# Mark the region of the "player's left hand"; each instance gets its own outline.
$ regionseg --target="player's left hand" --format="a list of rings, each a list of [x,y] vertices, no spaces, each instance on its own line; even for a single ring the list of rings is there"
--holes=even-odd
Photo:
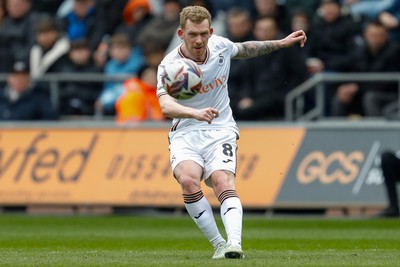
[[[290,47],[297,43],[299,43],[301,47],[305,47],[304,46],[307,40],[307,37],[304,31],[303,30],[299,30],[292,33],[283,39],[282,42],[285,47]]]

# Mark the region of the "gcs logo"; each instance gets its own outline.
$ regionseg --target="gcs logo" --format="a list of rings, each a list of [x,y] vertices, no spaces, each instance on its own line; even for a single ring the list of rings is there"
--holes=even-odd
[[[303,184],[309,184],[317,179],[324,184],[329,184],[337,181],[341,184],[349,184],[355,180],[359,173],[361,164],[364,160],[364,154],[360,151],[353,151],[347,155],[341,151],[335,151],[326,156],[322,151],[314,151],[306,156],[300,164],[297,171],[298,181]],[[333,166],[337,167],[335,169],[331,170],[328,169]]]

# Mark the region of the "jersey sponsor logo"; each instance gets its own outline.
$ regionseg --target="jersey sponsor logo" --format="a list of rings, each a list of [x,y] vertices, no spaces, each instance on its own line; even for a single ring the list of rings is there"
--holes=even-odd
[[[215,78],[211,83],[203,85],[200,91],[199,90],[199,94],[207,93],[216,89],[219,89],[224,87],[222,86],[226,83],[227,77],[228,76],[224,75],[223,76]]]
[[[234,162],[230,159],[226,159],[226,160],[221,161],[224,163]]]

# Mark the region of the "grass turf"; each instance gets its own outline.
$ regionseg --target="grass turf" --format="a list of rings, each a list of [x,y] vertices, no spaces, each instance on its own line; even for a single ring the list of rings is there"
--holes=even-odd
[[[285,218],[245,217],[243,224],[243,246],[246,258],[242,260],[210,260],[213,253],[212,248],[188,216],[175,217],[123,216],[46,216],[0,215],[0,266],[186,266],[343,266],[400,266],[400,221],[395,219],[390,220],[299,218]]]

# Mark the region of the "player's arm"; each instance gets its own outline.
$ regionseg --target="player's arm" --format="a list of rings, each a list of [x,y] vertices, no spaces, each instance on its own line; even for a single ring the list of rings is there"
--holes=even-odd
[[[305,32],[301,30],[292,33],[286,37],[282,39],[278,40],[264,41],[250,41],[239,43],[235,43],[238,48],[238,52],[234,59],[243,59],[255,57],[265,55],[282,48],[290,47],[297,43],[303,48],[307,39]]]
[[[158,100],[164,116],[171,118],[192,118],[201,121],[206,121],[210,124],[215,117],[216,119],[219,115],[219,111],[215,109],[210,107],[202,109],[196,109],[179,104],[176,100],[167,94],[164,94],[159,96]]]

